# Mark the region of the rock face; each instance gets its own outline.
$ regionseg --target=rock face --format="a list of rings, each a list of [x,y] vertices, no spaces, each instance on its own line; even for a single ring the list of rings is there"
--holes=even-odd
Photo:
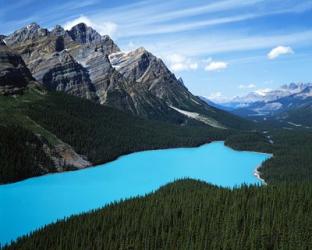
[[[30,40],[37,39],[41,37],[45,37],[49,33],[47,29],[45,29],[41,28],[38,24],[34,23],[32,23],[16,31],[12,34],[9,36],[5,38],[6,44],[9,46],[13,46]]]
[[[128,53],[121,52],[119,48],[109,36],[102,36],[92,28],[82,23],[67,30],[58,25],[51,31],[42,28],[38,25],[33,23],[17,31],[5,38],[7,45],[22,56],[27,66],[37,81],[51,90],[63,91],[67,93],[92,100],[146,118],[161,120],[172,120],[183,124],[190,119],[189,112],[193,112],[195,117],[201,117],[200,122],[208,117],[212,124],[220,124],[214,119],[218,119],[218,112],[199,98],[191,94],[185,86],[182,80],[178,80],[175,76],[166,66],[163,61],[144,49],[140,48]]]
[[[72,39],[77,42],[81,44],[93,43],[100,42],[102,38],[100,34],[90,27],[83,23],[80,23],[75,26],[68,32]]]
[[[148,92],[164,102],[168,105],[177,107],[182,109],[191,110],[195,107],[201,109],[207,105],[200,100],[200,99],[192,95],[184,85],[177,79],[173,73],[171,73],[162,60],[156,57],[142,47],[136,50],[128,53],[122,53],[122,52],[111,54],[109,58],[113,67],[125,77],[129,82],[138,82],[138,88],[146,88]]]
[[[97,97],[95,93],[95,89],[89,77],[87,70],[74,60],[70,54],[64,50],[60,52],[55,52],[50,55],[47,55],[40,60],[36,61],[36,64],[31,67],[33,75],[35,78],[50,90],[64,91],[65,92],[76,96],[93,100],[97,100]]]
[[[15,94],[22,92],[25,87],[34,80],[31,74],[27,68],[24,62],[20,56],[10,50],[2,40],[0,40],[0,94],[10,95]]]

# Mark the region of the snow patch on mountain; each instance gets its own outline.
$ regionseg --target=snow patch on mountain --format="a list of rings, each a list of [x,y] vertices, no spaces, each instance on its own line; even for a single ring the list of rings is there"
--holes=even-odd
[[[174,106],[170,106],[171,108],[184,115],[190,118],[197,120],[206,124],[213,127],[221,129],[225,129],[227,128],[215,120],[211,118],[200,114],[195,112],[186,111],[175,107]]]

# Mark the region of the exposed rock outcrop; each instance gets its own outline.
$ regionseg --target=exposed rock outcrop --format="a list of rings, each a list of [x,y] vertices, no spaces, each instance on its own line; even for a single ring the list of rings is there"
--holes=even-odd
[[[87,70],[77,63],[67,51],[64,50],[60,52],[55,52],[50,55],[46,55],[39,60],[31,64],[31,69],[34,77],[46,87],[50,90],[64,91],[65,92],[77,96],[93,100],[97,100],[94,86],[91,82]]]
[[[50,32],[46,29],[41,28],[38,24],[34,23],[32,23],[16,31],[12,34],[6,37],[5,40],[6,44],[9,46],[15,46],[15,45],[23,43],[30,40],[37,39],[41,37],[45,37]]]
[[[140,83],[138,87],[145,86],[151,94],[164,101],[171,106],[179,107],[183,109],[193,109],[196,105],[197,108],[206,106],[200,99],[192,95],[182,83],[177,80],[175,76],[166,66],[163,61],[152,54],[143,48],[140,48],[131,52],[127,53],[122,52],[111,54],[109,58],[114,68],[124,76],[128,80]]]
[[[0,94],[10,95],[13,94],[21,93],[28,84],[35,80],[32,76],[21,57],[9,49],[4,42],[0,39]]]
[[[81,23],[67,30],[58,25],[51,31],[42,28],[36,24],[31,24],[17,31],[4,39],[10,47],[21,55],[33,75],[38,81],[49,89],[63,91],[70,94],[89,99],[147,118],[165,120],[175,117],[178,122],[184,124],[189,118],[176,109],[197,113],[205,116],[215,115],[216,111],[200,99],[190,93],[183,83],[175,77],[161,60],[143,48],[140,48],[128,53],[121,52],[119,48],[109,36],[103,36],[85,24]]]
[[[72,39],[77,42],[81,44],[92,43],[100,42],[102,38],[100,34],[90,27],[83,23],[79,23],[73,27],[68,32]]]

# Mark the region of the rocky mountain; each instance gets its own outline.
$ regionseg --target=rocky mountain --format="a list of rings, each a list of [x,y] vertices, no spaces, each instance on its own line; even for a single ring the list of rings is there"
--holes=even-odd
[[[179,124],[184,124],[192,120],[215,127],[222,128],[230,127],[238,122],[237,118],[218,110],[190,93],[181,79],[177,79],[175,75],[167,68],[163,61],[143,48],[137,49],[128,53],[122,52],[110,37],[106,35],[102,36],[96,31],[82,22],[68,30],[58,25],[50,31],[33,23],[18,30],[4,38],[6,45],[13,51],[21,56],[35,79],[49,90],[63,91],[69,94],[84,98],[122,110],[142,117],[151,119],[172,121]]]
[[[245,96],[241,97],[235,97],[232,101],[225,103],[219,104],[226,109],[231,108],[231,112],[238,115],[245,117],[267,117],[276,115],[282,112],[286,112],[289,110],[296,109],[302,107],[311,102],[312,98],[312,83],[290,83],[292,84],[282,86],[278,89],[274,90],[270,90],[259,92],[253,92]]]
[[[171,73],[162,60],[156,57],[142,47],[128,53],[120,52],[114,53],[109,56],[110,61],[113,67],[125,77],[130,82],[137,82],[139,87],[146,88],[151,94],[164,101],[169,105],[187,109],[191,106],[188,102],[192,102],[198,105],[202,105],[197,97],[193,96],[181,82],[177,79],[173,73]]]
[[[17,54],[10,50],[2,40],[0,40],[0,94],[10,95],[20,93],[24,90],[26,86],[35,81],[31,74],[21,57]]]

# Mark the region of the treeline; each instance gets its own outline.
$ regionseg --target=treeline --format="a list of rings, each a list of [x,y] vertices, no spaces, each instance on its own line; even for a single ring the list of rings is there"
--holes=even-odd
[[[46,227],[29,236],[21,238],[4,250],[17,249],[73,249],[77,250],[82,249],[186,249],[246,249],[250,250],[273,249],[282,249],[307,250],[311,248],[312,230],[312,198],[312,183],[294,184],[282,184],[275,186],[245,186],[232,190],[209,185],[202,182],[190,180],[182,180],[166,186],[155,193],[142,198],[137,198],[111,205],[91,213],[72,217],[68,219]]]
[[[43,145],[41,141],[31,132],[19,126],[13,125],[12,124],[7,126],[0,126],[0,160],[1,158],[0,167],[0,183],[6,183],[14,181],[20,178],[26,178],[30,177],[44,174],[48,171],[48,167],[52,165],[52,163],[49,157],[47,157],[43,150]]]

